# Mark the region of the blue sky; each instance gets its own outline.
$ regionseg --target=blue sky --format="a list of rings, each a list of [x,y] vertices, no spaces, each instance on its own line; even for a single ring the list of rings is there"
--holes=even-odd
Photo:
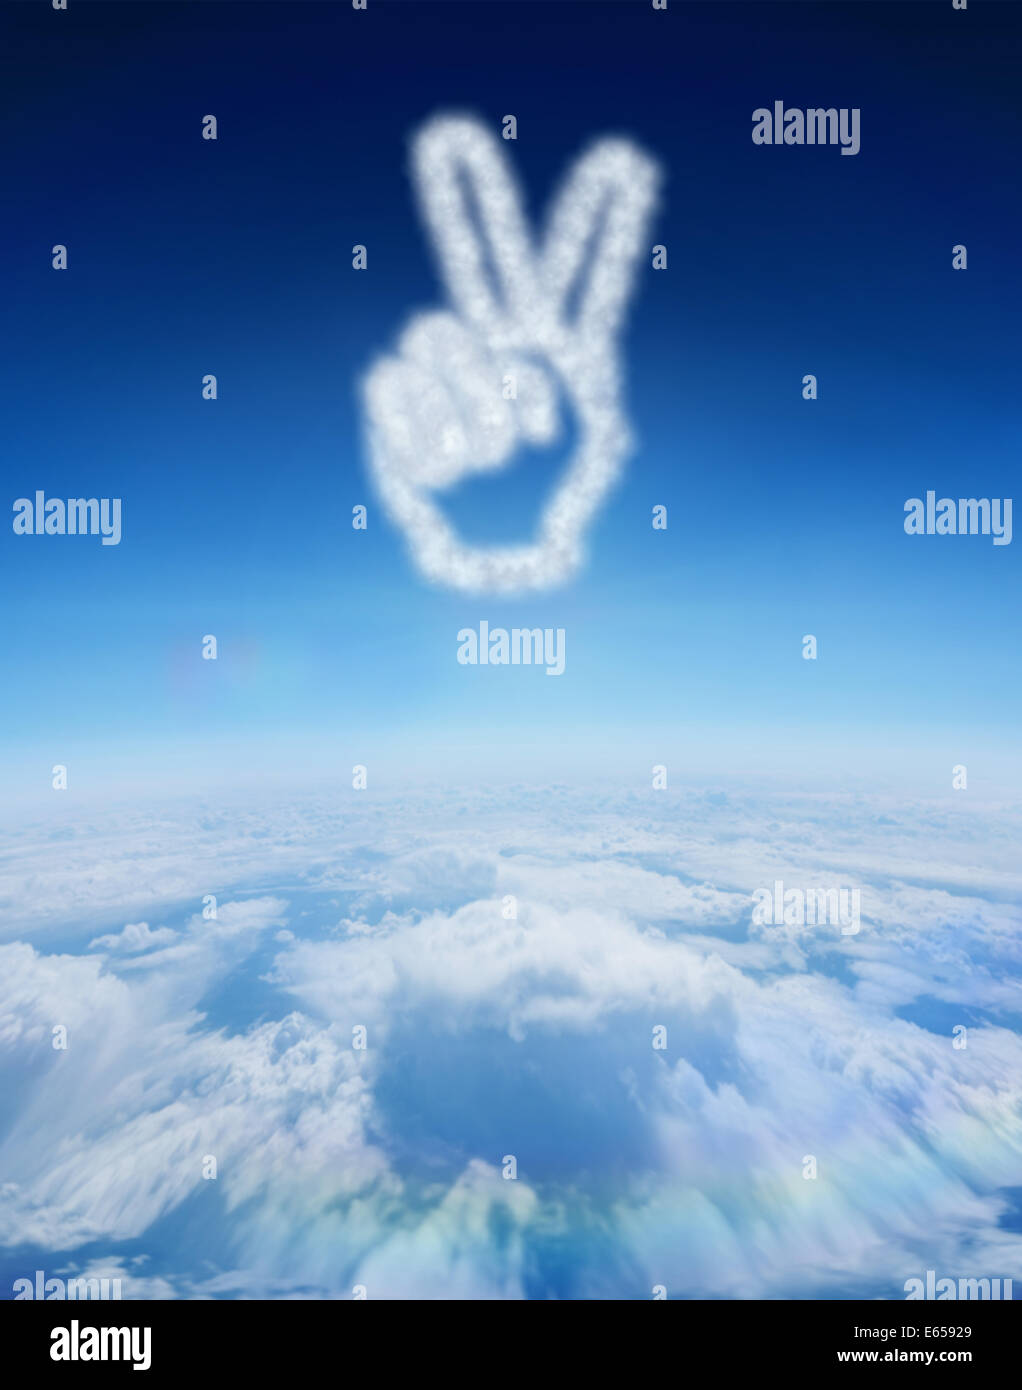
[[[788,764],[792,743],[833,764],[851,739],[868,751],[918,746],[918,775],[945,783],[945,748],[965,746],[980,777],[1012,746],[1018,677],[1016,549],[982,537],[906,538],[901,525],[908,496],[1011,496],[1017,456],[1015,248],[1018,124],[1012,101],[1021,34],[1008,7],[985,6],[964,21],[947,7],[674,6],[666,16],[631,5],[506,7],[380,6],[362,16],[331,5],[290,5],[241,24],[232,6],[107,7],[77,7],[54,44],[51,15],[11,14],[15,200],[4,234],[10,268],[7,493],[123,497],[124,538],[116,549],[89,539],[4,537],[0,556],[13,604],[6,638],[19,678],[4,685],[5,737],[27,786],[69,746],[79,760],[233,746],[265,767],[292,759],[382,762],[395,742],[425,747],[528,743],[545,762],[586,761],[595,742],[647,763],[640,729],[686,760],[685,729],[719,770]],[[550,594],[505,600],[467,598],[425,586],[371,492],[362,447],[357,381],[413,313],[444,302],[407,181],[406,142],[415,125],[442,108],[520,118],[511,154],[536,217],[569,161],[595,134],[626,132],[661,162],[667,181],[649,240],[668,245],[668,271],[641,274],[627,323],[627,400],[639,446],[590,535],[590,561],[580,577]],[[451,507],[468,536],[514,540],[530,535],[558,451],[489,481],[463,484]],[[566,628],[565,677],[459,668],[456,631],[488,621]],[[753,146],[751,111],[776,99],[862,108],[862,151]],[[199,139],[200,117],[212,110],[221,124],[216,144]],[[200,638],[218,634],[220,662],[199,664]],[[67,242],[71,269],[55,274],[47,252]],[[367,533],[350,530],[355,502],[371,506]],[[669,506],[669,531],[651,531],[652,504]],[[350,270],[353,243],[369,247],[369,271]],[[799,657],[805,632],[821,644],[815,667]],[[969,270],[951,271],[951,245],[968,245]],[[203,373],[217,373],[220,399],[199,398]],[[818,375],[820,399],[800,399],[804,373]]]
[[[135,1297],[545,1298],[900,1298],[913,1277],[1022,1278],[1018,551],[987,536],[907,537],[903,504],[913,496],[1011,498],[1018,461],[1018,13],[1009,5],[835,4],[430,4],[291,3],[8,6],[3,13],[11,203],[4,221],[6,496],[121,497],[123,541],[1,533],[5,672],[0,687],[0,1298],[36,1272],[120,1277]],[[408,137],[439,110],[519,123],[508,152],[536,219],[571,161],[596,135],[625,134],[658,161],[666,179],[648,242],[668,246],[668,269],[640,271],[622,349],[635,453],[589,535],[586,566],[559,589],[507,598],[449,592],[425,584],[372,490],[363,449],[358,383],[413,315],[445,303],[408,182]],[[452,491],[450,513],[474,541],[527,540],[563,457],[553,451]],[[790,107],[860,107],[861,151],[752,145],[752,111],[781,99]],[[564,629],[566,671],[458,664],[458,631],[480,624]],[[861,927],[756,920],[753,903],[775,884],[861,894]],[[67,273],[48,264],[56,242],[69,247]],[[352,245],[368,247],[368,271],[351,270]]]

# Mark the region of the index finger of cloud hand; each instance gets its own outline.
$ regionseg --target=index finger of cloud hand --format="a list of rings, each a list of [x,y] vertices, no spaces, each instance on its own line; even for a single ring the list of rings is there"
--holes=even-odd
[[[520,195],[513,181],[505,151],[481,123],[470,118],[449,115],[436,117],[420,130],[413,143],[413,169],[420,202],[450,294],[465,316],[485,331],[496,331],[505,320],[522,321],[535,286],[536,271]],[[496,292],[491,286],[486,266],[492,266],[497,278]],[[476,213],[475,221],[469,215],[469,194]]]

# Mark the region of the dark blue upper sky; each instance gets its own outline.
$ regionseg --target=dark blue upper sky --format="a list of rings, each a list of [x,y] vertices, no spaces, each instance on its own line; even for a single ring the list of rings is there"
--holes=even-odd
[[[907,538],[902,509],[909,496],[1011,497],[1018,463],[1020,9],[1010,4],[782,4],[510,3],[298,3],[72,4],[66,14],[18,3],[2,9],[7,204],[3,232],[5,494],[123,498],[123,542],[4,535],[0,548],[5,590],[4,738],[35,779],[70,750],[164,749],[247,738],[263,755],[301,737],[345,767],[405,742],[421,754],[445,737],[588,753],[634,742],[643,771],[666,743],[735,766],[757,745],[780,765],[803,740],[841,749],[852,729],[879,748],[931,731],[941,788],[951,763],[1006,747],[1019,683],[1017,549],[983,537]],[[626,330],[627,401],[639,448],[591,533],[588,568],[565,589],[516,600],[470,599],[426,587],[372,495],[362,456],[357,380],[413,313],[444,301],[407,181],[406,140],[423,118],[449,108],[519,121],[510,153],[536,219],[578,149],[603,132],[627,133],[658,158],[668,178],[649,241],[668,246],[668,270],[641,272]],[[458,667],[455,632],[480,621],[567,629],[565,677]],[[469,537],[527,538],[555,454],[456,493],[451,510]],[[860,107],[861,151],[753,145],[751,112],[780,99],[790,107]],[[220,638],[217,667],[197,659],[204,633]],[[351,506],[370,505],[369,531],[351,531]],[[652,504],[669,506],[669,531],[651,531]],[[68,245],[68,272],[50,269],[50,246]],[[800,660],[803,633],[820,642],[816,666]],[[352,244],[368,246],[369,270],[351,270]],[[951,270],[951,247],[968,245],[968,271]],[[802,401],[801,378],[818,376],[819,401]],[[204,114],[218,116],[219,140],[200,139]],[[220,382],[215,404],[199,395],[206,372]]]

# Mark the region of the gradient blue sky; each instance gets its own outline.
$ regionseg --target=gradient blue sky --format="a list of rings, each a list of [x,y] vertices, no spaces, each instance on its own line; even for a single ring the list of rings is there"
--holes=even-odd
[[[1011,496],[1018,460],[1019,12],[1010,5],[747,5],[543,4],[372,3],[365,15],[331,4],[8,6],[3,10],[9,206],[4,222],[5,494],[123,497],[123,541],[2,536],[5,593],[4,758],[15,786],[47,790],[54,761],[97,787],[146,763],[161,777],[219,759],[261,776],[298,766],[381,766],[392,756],[444,772],[471,750],[516,764],[529,752],[551,773],[619,760],[645,782],[652,761],[738,772],[849,764],[874,779],[911,745],[923,783],[949,791],[952,762],[993,781],[1016,754],[1019,674],[1017,544],[904,536],[903,504],[910,495]],[[407,184],[406,140],[421,120],[444,108],[520,121],[511,153],[536,216],[579,148],[603,132],[629,133],[662,162],[668,178],[650,240],[669,246],[669,270],[641,274],[627,329],[628,401],[640,448],[593,530],[584,574],[552,594],[500,601],[451,595],[423,583],[370,491],[361,448],[357,379],[412,315],[444,297]],[[480,621],[567,629],[567,674],[462,668],[455,661],[457,629]],[[555,453],[457,494],[453,506],[468,536],[513,539],[530,533]],[[862,108],[862,151],[753,146],[751,112],[773,102]],[[355,502],[370,504],[369,532],[350,530]],[[49,268],[53,243],[69,245],[69,272]],[[669,506],[669,531],[650,530],[652,504]],[[969,271],[951,271],[951,245],[968,245]],[[199,660],[201,636],[220,640],[217,664]],[[351,271],[352,244],[368,245],[369,271]],[[801,400],[803,373],[818,375],[820,400]],[[804,632],[818,636],[820,660],[800,659]],[[204,373],[218,375],[220,400],[200,399]],[[220,120],[216,144],[199,138],[207,111]]]
[[[91,4],[22,5],[0,9],[10,202],[4,222],[5,495],[122,497],[124,539],[19,537],[3,527],[4,669],[0,692],[0,1298],[34,1270],[120,1272],[132,1297],[445,1297],[558,1297],[895,1298],[922,1275],[1022,1278],[1022,1095],[1017,544],[904,535],[906,497],[1012,495],[1018,455],[1019,9],[1005,5],[895,4],[472,4]],[[536,215],[580,148],[607,131],[631,135],[668,174],[649,242],[669,247],[669,270],[641,274],[624,351],[637,453],[590,536],[588,567],[553,593],[494,601],[428,588],[371,494],[362,454],[357,381],[415,313],[444,303],[406,178],[407,137],[443,109],[520,122],[510,153]],[[462,487],[451,507],[471,538],[527,537],[556,457],[531,456],[507,475]],[[457,632],[481,621],[566,629],[567,672],[459,666]],[[861,151],[753,146],[751,112],[773,103],[861,108]],[[756,891],[779,881],[861,892],[861,931],[752,919]],[[369,531],[350,529],[354,503],[370,505]],[[369,791],[351,791],[352,764],[369,766]],[[49,268],[55,242],[70,247],[67,273]],[[351,271],[352,244],[368,245],[369,271]],[[203,634],[218,635],[219,661],[200,660]],[[951,791],[953,764],[969,766],[969,791]],[[69,766],[69,792],[50,790],[56,762]],[[819,377],[820,400],[801,400],[803,374]],[[669,764],[670,787],[652,790],[652,764]],[[215,145],[199,138],[205,113],[221,124]],[[670,508],[666,534],[649,526],[656,503]],[[819,638],[819,661],[801,660],[805,632]],[[969,271],[950,269],[957,242],[969,246]],[[206,372],[220,381],[216,404],[200,399]]]

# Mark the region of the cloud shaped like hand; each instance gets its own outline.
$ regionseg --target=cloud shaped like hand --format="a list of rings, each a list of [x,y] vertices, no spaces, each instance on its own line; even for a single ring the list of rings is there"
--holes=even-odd
[[[406,328],[395,355],[376,363],[363,384],[370,466],[385,508],[407,537],[414,561],[428,579],[465,592],[501,592],[548,588],[567,579],[582,564],[584,532],[618,473],[630,441],[621,403],[621,376],[616,341],[658,181],[657,166],[633,144],[620,138],[602,138],[575,163],[555,200],[541,249],[534,248],[506,155],[484,125],[468,117],[440,116],[427,123],[413,140],[413,179],[455,311],[417,315]],[[553,444],[557,433],[556,403],[558,387],[578,420],[578,446],[540,518],[537,538],[528,545],[479,547],[465,545],[430,495],[472,474],[507,468],[518,444]],[[470,217],[467,194],[473,199],[477,218]]]

